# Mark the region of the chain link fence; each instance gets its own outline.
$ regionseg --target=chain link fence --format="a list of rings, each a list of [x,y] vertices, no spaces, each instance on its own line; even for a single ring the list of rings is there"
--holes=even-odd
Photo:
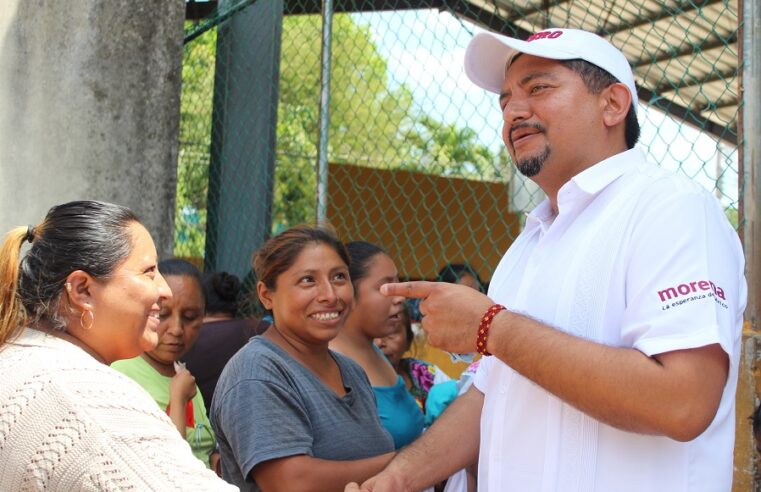
[[[496,97],[474,86],[463,73],[462,58],[469,39],[482,29],[521,37],[546,27],[576,27],[599,32],[625,52],[635,70],[641,103],[638,110],[642,133],[639,145],[653,161],[685,174],[716,194],[734,225],[738,227],[738,14],[735,2],[694,1],[580,2],[558,0],[538,2],[357,1],[336,3],[332,23],[329,81],[323,81],[328,89],[326,215],[343,240],[363,239],[383,245],[396,260],[402,277],[433,279],[445,263],[469,263],[485,282],[522,225],[524,214],[543,198],[539,188],[515,173],[500,138],[501,118]],[[265,236],[296,224],[315,222],[319,184],[317,168],[321,117],[320,105],[323,39],[320,1],[270,1],[224,1],[206,18],[187,23],[184,55],[175,244],[176,255],[206,260],[206,268],[221,268],[220,254],[242,258],[236,265],[247,264],[258,239],[252,240],[246,221],[256,221]],[[233,42],[245,29],[224,27],[266,3],[280,12],[251,28],[263,39],[278,38],[265,58],[249,53],[264,49],[262,43],[241,43],[219,55],[224,42]],[[257,145],[232,154],[224,146],[253,140]],[[220,212],[220,195],[238,213]],[[274,146],[271,158],[256,160]],[[248,82],[264,72],[264,81]],[[216,233],[206,234],[213,221]],[[259,135],[270,131],[275,139]],[[240,265],[235,273],[246,275]]]
[[[385,247],[396,261],[402,279],[436,279],[441,268],[450,263],[467,263],[486,285],[498,261],[521,230],[526,213],[543,199],[541,189],[515,172],[501,139],[501,118],[497,97],[474,86],[463,73],[464,48],[475,33],[486,30],[522,38],[547,27],[573,27],[597,32],[623,51],[634,69],[639,95],[640,146],[652,161],[694,179],[717,197],[733,225],[740,229],[740,75],[738,1],[700,0],[635,0],[226,0],[204,2],[188,0],[188,11],[208,11],[187,21],[185,34],[174,252],[210,270],[226,270],[238,275],[251,287],[250,259],[253,251],[270,235],[297,224],[326,218],[343,240],[365,239]],[[739,416],[738,443],[748,449],[746,416]],[[750,471],[735,487],[739,491],[752,480]],[[754,462],[746,453],[737,462]],[[336,11],[323,13],[323,4]],[[428,361],[446,363],[429,355]],[[326,19],[331,31],[322,31]]]

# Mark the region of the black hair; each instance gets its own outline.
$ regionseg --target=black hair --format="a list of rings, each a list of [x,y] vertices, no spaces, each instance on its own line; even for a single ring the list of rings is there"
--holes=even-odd
[[[450,283],[458,283],[461,278],[466,274],[472,276],[477,282],[479,291],[483,291],[483,283],[479,276],[471,266],[467,263],[448,263],[438,272],[437,279],[438,281]]]
[[[585,84],[591,94],[598,94],[605,88],[615,83],[622,82],[605,70],[585,60],[577,59],[560,61],[561,64],[578,74]],[[640,138],[640,126],[637,117],[637,109],[633,103],[627,113],[624,124],[624,128],[626,144],[628,149],[632,149]]]
[[[351,261],[349,268],[349,272],[352,283],[354,287],[355,299],[359,294],[358,283],[367,276],[371,260],[378,254],[387,254],[384,249],[374,244],[364,241],[351,241],[345,245]]]
[[[253,256],[253,266],[256,278],[271,290],[275,290],[277,277],[290,268],[296,260],[301,251],[308,245],[316,243],[326,245],[332,248],[345,263],[350,267],[350,259],[343,244],[329,227],[321,226],[316,227],[304,225],[298,225],[290,228],[265,242],[259,250]]]
[[[261,318],[268,312],[263,306],[258,296],[256,287],[257,283],[257,276],[252,268],[244,277],[242,281],[237,300],[238,304],[237,317],[244,318]]]
[[[82,270],[97,279],[108,280],[114,271],[130,254],[133,246],[129,226],[140,222],[135,213],[123,206],[97,201],[74,201],[52,207],[48,212],[43,222],[35,227],[18,227],[9,232],[2,246],[0,257],[0,281],[2,285],[2,296],[0,300],[0,345],[18,331],[18,324],[35,323],[43,319],[49,321],[53,329],[64,330],[66,325],[60,305],[61,294],[68,276],[72,271]],[[33,243],[26,254],[19,261],[21,247],[27,241]]]
[[[205,298],[201,274],[198,268],[187,260],[176,258],[161,260],[158,264],[159,271],[164,277],[173,276],[186,276],[192,278],[195,282],[200,292],[202,298],[205,303]]]
[[[415,337],[414,333],[412,329],[411,318],[411,310],[409,306],[406,301],[403,305],[403,308],[400,314],[402,315],[402,321],[404,328],[404,332],[405,338],[409,347],[412,347]]]
[[[215,272],[205,274],[203,278],[203,287],[206,299],[206,313],[223,313],[232,317],[237,316],[238,306],[238,299],[241,289],[241,282],[238,277],[227,272]]]

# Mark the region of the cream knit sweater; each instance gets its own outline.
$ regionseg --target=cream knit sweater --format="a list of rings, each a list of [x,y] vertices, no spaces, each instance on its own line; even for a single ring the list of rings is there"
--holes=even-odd
[[[217,477],[192,455],[189,445],[179,434],[169,419],[142,388],[131,380],[96,360],[77,346],[56,337],[27,328],[20,337],[0,348],[0,491],[46,490],[71,492],[81,490],[93,491],[204,490],[238,490]]]

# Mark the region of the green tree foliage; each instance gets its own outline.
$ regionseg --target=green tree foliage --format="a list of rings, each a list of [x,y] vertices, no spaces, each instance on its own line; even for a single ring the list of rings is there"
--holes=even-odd
[[[174,249],[176,256],[199,257],[203,255],[205,240],[206,206],[209,167],[215,55],[216,49],[216,30],[214,29],[184,46],[183,56],[179,138],[180,142],[177,178]]]
[[[734,228],[735,230],[739,230],[740,224],[739,218],[739,214],[738,210],[734,204],[730,206],[726,206],[724,210],[727,217],[730,223]]]
[[[470,128],[460,128],[453,124],[444,124],[424,114],[415,125],[404,133],[405,140],[411,147],[411,162],[404,167],[413,170],[448,176],[455,176],[479,180],[499,180],[508,176],[510,163],[504,152],[497,158],[489,148],[478,141],[476,132]]]
[[[329,139],[328,157],[333,162],[346,162],[375,165],[392,165],[400,152],[399,128],[408,125],[412,104],[412,94],[403,86],[395,90],[388,90],[387,64],[374,45],[368,28],[355,23],[349,15],[336,15],[334,19],[332,49]],[[316,179],[315,167],[319,132],[319,96],[321,65],[321,20],[319,16],[287,16],[283,22],[283,38],[281,50],[280,99],[278,112],[277,155],[273,212],[273,227],[278,230],[300,222],[308,222],[314,219]]]

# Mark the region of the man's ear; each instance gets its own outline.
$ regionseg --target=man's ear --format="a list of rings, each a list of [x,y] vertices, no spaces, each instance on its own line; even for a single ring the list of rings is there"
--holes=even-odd
[[[272,291],[266,287],[263,281],[257,281],[257,293],[261,303],[266,309],[271,311],[273,303],[272,300]]]
[[[92,290],[94,286],[94,278],[87,273],[81,270],[77,270],[70,273],[66,278],[65,289],[69,305],[72,311],[76,313],[80,313],[86,310],[93,311],[93,305]]]
[[[602,114],[604,124],[609,128],[616,126],[624,121],[632,103],[632,97],[626,85],[622,83],[614,83],[604,89],[601,94]]]

